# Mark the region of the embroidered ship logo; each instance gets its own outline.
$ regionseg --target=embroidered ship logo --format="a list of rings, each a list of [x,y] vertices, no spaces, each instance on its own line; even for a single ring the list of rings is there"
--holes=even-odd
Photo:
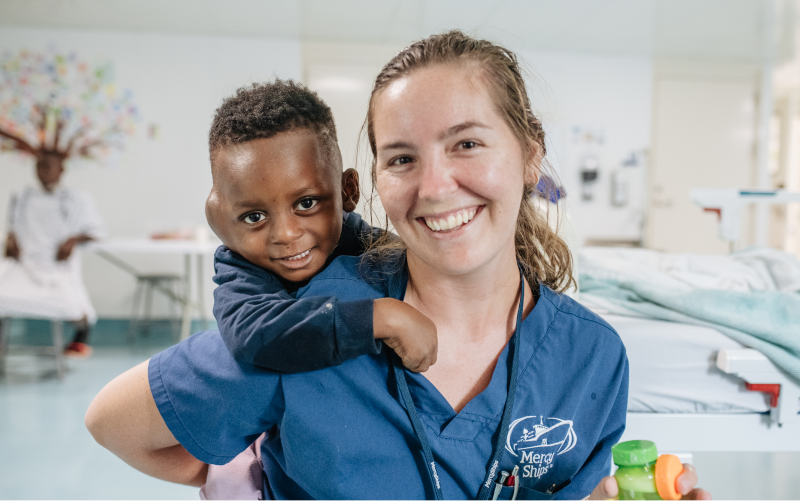
[[[551,454],[560,455],[574,448],[577,442],[577,437],[573,428],[573,422],[556,418],[546,418],[548,423],[544,423],[545,418],[541,416],[527,416],[516,420],[510,424],[506,444],[506,449],[515,456],[519,456],[517,452],[533,450],[540,454]]]
[[[554,458],[573,449],[577,443],[577,437],[573,428],[573,422],[556,418],[546,418],[539,416],[527,416],[511,422],[506,442],[506,449],[512,454],[517,457],[521,456],[519,463],[522,468],[522,478],[533,477],[538,479],[549,471],[553,465]]]

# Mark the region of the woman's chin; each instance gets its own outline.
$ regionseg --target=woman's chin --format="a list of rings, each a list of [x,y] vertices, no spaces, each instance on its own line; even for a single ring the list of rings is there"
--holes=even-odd
[[[482,252],[476,252],[475,247],[470,248],[431,249],[423,253],[413,253],[409,248],[409,263],[418,260],[431,270],[435,270],[436,274],[451,276],[464,276],[479,272],[492,260],[485,257]]]

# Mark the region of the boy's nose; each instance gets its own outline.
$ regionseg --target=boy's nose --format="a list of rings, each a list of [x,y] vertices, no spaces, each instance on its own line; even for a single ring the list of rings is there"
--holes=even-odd
[[[286,245],[290,244],[302,236],[303,232],[302,228],[300,224],[299,217],[292,215],[287,215],[276,218],[271,237],[274,244],[282,245]]]

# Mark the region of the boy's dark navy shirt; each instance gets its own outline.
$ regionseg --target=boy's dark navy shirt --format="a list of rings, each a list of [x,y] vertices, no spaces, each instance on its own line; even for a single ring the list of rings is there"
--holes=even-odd
[[[373,339],[373,299],[365,299],[343,302],[332,296],[306,297],[297,300],[287,289],[287,284],[275,275],[251,263],[225,246],[220,246],[215,253],[215,275],[213,279],[218,285],[214,292],[214,315],[225,344],[238,362],[285,372],[304,372],[338,365],[345,361],[362,355],[379,353],[381,344]],[[327,261],[326,268],[337,256],[357,256],[363,253],[366,242],[370,235],[377,237],[380,231],[371,227],[356,213],[344,213],[342,231],[338,244]]]
[[[264,432],[270,429],[262,445],[265,499],[420,499],[433,497],[422,451],[399,393],[388,355],[390,350],[358,357],[322,370],[291,374],[259,369],[234,360],[217,331],[199,333],[153,357],[149,364],[149,384],[159,412],[176,439],[194,456],[207,464],[227,464]],[[497,471],[510,471],[518,465],[520,477],[518,499],[583,499],[611,469],[611,448],[623,434],[627,407],[628,365],[624,347],[618,335],[606,322],[569,298],[540,285],[540,299],[514,336],[521,336],[516,397],[509,429],[499,430],[507,390],[511,364],[508,345],[501,353],[488,386],[457,413],[424,375],[405,371],[409,388],[429,442],[445,499],[474,499],[487,471],[499,432],[507,448]],[[297,292],[298,299],[334,296],[345,302],[384,297],[387,290],[405,291],[392,281],[406,279],[402,265],[377,270],[374,262],[361,263],[358,257],[340,257]],[[384,280],[378,284],[363,280],[371,271],[379,271]],[[504,487],[498,499],[510,499],[514,488]],[[572,481],[554,495],[547,490],[566,483]]]

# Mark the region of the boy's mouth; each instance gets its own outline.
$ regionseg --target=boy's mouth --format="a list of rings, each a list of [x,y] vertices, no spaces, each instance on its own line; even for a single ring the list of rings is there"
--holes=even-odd
[[[298,269],[302,268],[306,266],[310,263],[313,258],[314,246],[312,248],[298,254],[278,259],[279,262],[284,266],[291,269]]]
[[[458,210],[447,214],[432,216],[428,216],[417,218],[432,231],[437,233],[459,229],[471,222],[483,206],[476,206]]]

